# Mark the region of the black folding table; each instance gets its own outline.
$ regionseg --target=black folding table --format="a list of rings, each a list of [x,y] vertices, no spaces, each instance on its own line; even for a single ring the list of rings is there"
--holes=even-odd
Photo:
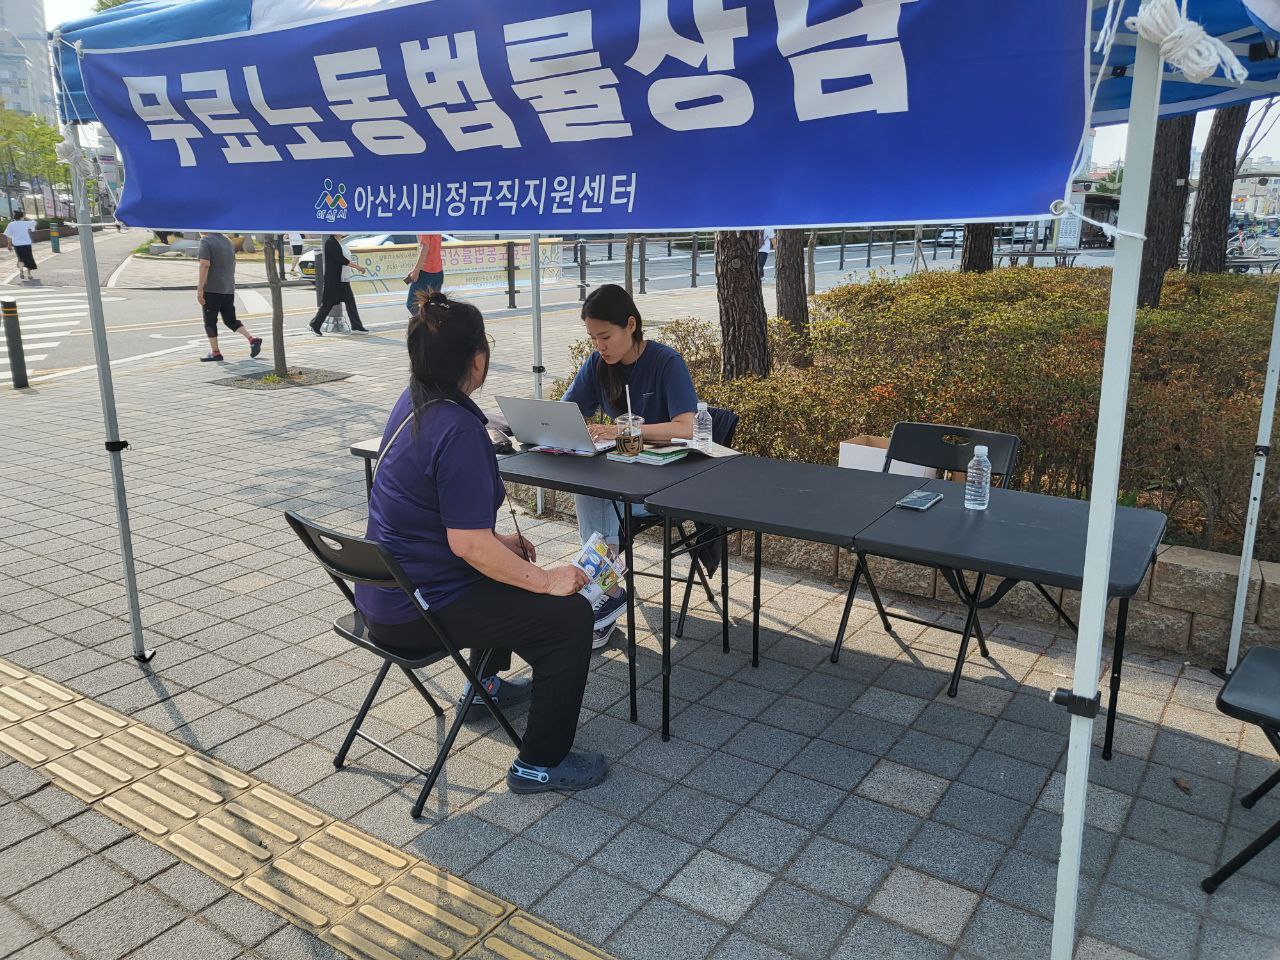
[[[758,666],[762,537],[765,533],[852,548],[856,534],[890,510],[898,500],[926,483],[927,479],[796,462],[741,456],[727,461],[715,471],[693,477],[646,498],[644,506],[664,520],[662,665],[663,687],[663,739],[669,739],[670,634],[672,523],[684,518],[732,530],[751,530],[755,536],[753,579],[753,666]],[[722,628],[727,635],[727,575],[722,576]]]
[[[1086,501],[992,488],[986,511],[968,511],[963,505],[964,484],[932,479],[923,488],[944,494],[944,499],[926,512],[891,510],[856,534],[854,546],[858,552],[959,572],[967,571],[1004,580],[990,598],[981,598],[981,584],[972,591],[960,651],[966,651],[978,610],[993,605],[1019,581],[1076,590],[1082,588],[1089,506]],[[1116,517],[1107,597],[1119,600],[1103,758],[1110,760],[1130,598],[1136,594],[1162,540],[1168,518],[1155,510],[1118,507]]]
[[[592,457],[562,456],[530,451],[501,459],[499,466],[503,479],[527,485],[621,502],[623,506],[623,525],[625,540],[628,633],[627,644],[630,679],[630,708],[632,721],[637,720],[636,646],[634,584],[634,506],[643,503],[654,494],[671,486],[712,471],[717,472],[741,458],[717,459],[691,454],[678,461],[661,466],[613,461],[602,455]],[[670,598],[670,565],[668,556],[664,569],[664,596]],[[727,594],[727,563],[723,563],[723,589]]]

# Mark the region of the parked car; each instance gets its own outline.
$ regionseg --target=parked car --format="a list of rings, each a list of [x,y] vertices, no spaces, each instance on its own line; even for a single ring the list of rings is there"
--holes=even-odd
[[[389,233],[382,234],[353,234],[346,237],[346,244],[354,251],[384,246],[409,245],[417,245],[417,234]],[[318,250],[308,250],[300,256],[297,268],[303,277],[310,279],[315,278],[315,267]],[[458,238],[447,234],[441,234],[443,241],[447,243],[457,242]]]

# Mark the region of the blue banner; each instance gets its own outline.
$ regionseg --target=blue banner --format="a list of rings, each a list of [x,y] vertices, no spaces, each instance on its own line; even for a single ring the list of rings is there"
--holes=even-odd
[[[1065,192],[1085,121],[1086,0],[524,0],[431,0],[279,29],[149,47],[84,53],[81,71],[91,103],[122,151],[127,177],[119,218],[132,225],[249,232],[408,231],[584,232],[961,221],[1042,217]]]

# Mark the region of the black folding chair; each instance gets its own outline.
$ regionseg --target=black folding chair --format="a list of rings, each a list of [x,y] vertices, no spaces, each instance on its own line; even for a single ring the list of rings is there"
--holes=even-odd
[[[1258,726],[1273,748],[1280,754],[1280,649],[1253,647],[1245,656],[1230,675],[1216,699],[1218,710],[1226,715]],[[1205,892],[1214,893],[1219,886],[1280,837],[1280,819],[1201,884]],[[1250,809],[1266,794],[1280,783],[1279,769],[1240,801],[1243,807]]]
[[[285,516],[291,527],[352,605],[353,612],[334,621],[334,630],[342,638],[379,656],[384,661],[334,760],[334,767],[342,769],[352,743],[358,737],[427,778],[412,809],[412,816],[418,819],[473,703],[473,697],[466,695],[430,769],[426,770],[360,729],[392,665],[398,666],[438,718],[445,712],[413,671],[451,657],[466,678],[470,690],[480,695],[485,705],[518,750],[522,741],[479,678],[485,675],[491,651],[481,652],[473,668],[434,618],[393,556],[381,544],[323,528],[288,510]],[[404,591],[430,632],[438,640],[442,650],[412,659],[382,647],[371,635],[361,613],[356,608],[351,583]]]
[[[726,533],[722,529],[701,524],[694,524],[692,533],[681,520],[675,528],[676,539],[673,544],[673,556],[688,552],[691,561],[685,584],[682,604],[675,628],[675,636],[682,638],[695,579],[699,581],[709,601],[715,607],[718,602],[709,580],[719,563],[726,562],[723,540]],[[732,447],[740,419],[735,412],[722,408],[709,407],[708,411],[712,417],[712,441],[718,445]],[[637,516],[633,515],[632,525],[635,535],[662,524],[662,517]],[[635,575],[661,579],[661,574],[648,571],[635,571]],[[621,511],[615,502],[614,507],[625,537],[626,533]]]
[[[895,461],[934,469],[942,473],[965,472],[977,446],[986,445],[994,478],[998,476],[1000,488],[1008,488],[1016,463],[1020,441],[1015,435],[946,425],[900,421],[894,426],[882,470],[887,473]],[[988,598],[982,599],[987,575],[979,574],[971,590],[962,570],[937,567],[948,587],[965,605],[972,620],[972,632],[984,657],[989,657],[985,636],[977,611],[994,606],[1019,581],[1006,579]],[[866,552],[858,551],[855,569],[831,657],[833,663],[838,661],[858,584],[864,577],[886,633],[893,633],[891,618],[933,627],[940,626],[934,622],[904,614],[888,614],[869,570]],[[963,664],[967,656],[967,640],[962,640],[948,690],[950,696],[956,696]],[[1037,588],[1059,615],[1071,622],[1059,604],[1037,583]],[[968,629],[943,628],[964,637]]]

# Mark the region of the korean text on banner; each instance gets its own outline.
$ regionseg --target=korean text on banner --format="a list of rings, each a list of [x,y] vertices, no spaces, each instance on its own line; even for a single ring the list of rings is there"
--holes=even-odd
[[[727,0],[525,0],[432,0],[272,30],[134,49],[84,53],[82,71],[92,104],[121,148],[129,176],[119,214],[128,223],[243,230],[370,231],[406,230],[573,231],[913,222],[1042,216],[1064,193],[1084,121],[1085,0],[1037,3],[1015,0]]]

